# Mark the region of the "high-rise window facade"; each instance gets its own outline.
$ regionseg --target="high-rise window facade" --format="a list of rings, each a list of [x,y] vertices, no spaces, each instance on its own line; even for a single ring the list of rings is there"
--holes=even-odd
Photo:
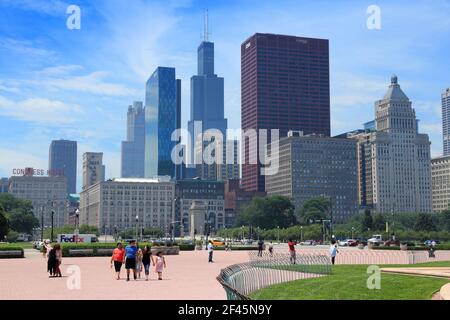
[[[145,139],[145,116],[142,102],[134,102],[132,106],[129,106],[127,116],[127,141],[122,141],[121,164],[121,176],[125,178],[131,177],[138,178],[144,178],[144,161]]]
[[[254,129],[280,129],[280,137],[286,136],[289,130],[301,131],[305,134],[322,134],[326,136],[330,136],[330,100],[329,77],[329,45],[328,40],[269,34],[261,34],[257,33],[245,41],[241,47],[241,118],[243,130]],[[255,191],[264,191],[265,181],[264,176],[260,174],[261,164],[248,164],[249,153],[258,151],[248,140],[242,143],[244,149],[243,156],[244,164],[242,170],[242,185],[246,190]]]
[[[181,114],[178,109],[181,105],[176,101],[182,97],[177,97],[177,87],[182,83],[176,80],[175,75],[175,69],[166,67],[158,67],[148,80],[146,86],[145,117],[145,164],[144,173],[146,178],[152,178],[158,176],[176,176],[176,168],[171,158],[171,153],[177,142],[171,140],[172,133],[176,130],[179,123],[177,117]]]
[[[77,141],[61,140],[55,140],[51,142],[49,150],[49,170],[50,176],[54,176],[63,175],[67,177],[67,193],[76,193],[77,162]]]
[[[447,88],[442,94],[442,118],[443,124],[442,122],[443,130],[443,150],[444,156],[446,156],[450,155],[450,88]]]

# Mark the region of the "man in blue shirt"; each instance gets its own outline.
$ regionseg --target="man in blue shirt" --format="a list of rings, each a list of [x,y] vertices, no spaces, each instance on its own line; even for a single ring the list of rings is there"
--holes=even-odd
[[[125,251],[125,267],[127,271],[127,281],[129,281],[130,273],[130,269],[132,269],[133,270],[134,280],[136,280],[136,269],[135,271],[136,263],[136,256],[138,249],[136,245],[136,241],[135,240],[131,240],[130,242],[129,240],[129,245],[126,246]]]

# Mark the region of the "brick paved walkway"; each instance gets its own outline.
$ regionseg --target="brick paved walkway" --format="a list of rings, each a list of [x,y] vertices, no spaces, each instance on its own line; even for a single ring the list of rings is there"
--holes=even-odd
[[[116,299],[180,299],[187,300],[226,299],[225,292],[215,279],[221,269],[229,265],[241,262],[248,261],[248,253],[243,251],[226,252],[217,250],[214,254],[215,258],[215,263],[207,263],[207,251],[197,251],[193,252],[181,252],[180,255],[166,256],[167,268],[163,275],[164,280],[158,281],[155,273],[151,269],[151,280],[147,282],[143,280],[125,282],[125,272],[122,271],[122,280],[115,280],[114,270],[110,268],[110,258],[106,257],[82,258],[63,258],[62,270],[64,278],[48,278],[46,271],[46,260],[40,255],[33,254],[24,259],[0,259],[0,300],[11,299],[95,299],[99,300]],[[80,267],[81,273],[81,290],[69,290],[66,284],[69,279],[65,270],[71,265],[76,265]]]

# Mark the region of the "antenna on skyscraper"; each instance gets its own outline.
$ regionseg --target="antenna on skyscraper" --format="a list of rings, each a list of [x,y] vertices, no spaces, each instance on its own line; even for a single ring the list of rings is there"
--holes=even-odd
[[[209,28],[208,13],[208,9],[206,9],[204,15],[204,28],[203,41],[205,42],[209,42]]]

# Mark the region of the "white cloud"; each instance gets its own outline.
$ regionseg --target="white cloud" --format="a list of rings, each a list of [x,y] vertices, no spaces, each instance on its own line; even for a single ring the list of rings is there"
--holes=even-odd
[[[16,54],[24,55],[30,58],[47,58],[55,55],[56,54],[52,51],[38,47],[38,44],[32,42],[28,40],[21,40],[9,38],[0,38],[0,49],[1,49],[13,52]]]
[[[69,104],[56,100],[51,100],[44,98],[31,98],[18,101],[10,100],[0,95],[0,115],[34,123],[40,123],[52,126],[74,122],[75,118],[82,113],[82,108],[76,104]]]
[[[27,151],[21,151],[10,148],[0,148],[0,176],[5,177],[9,177],[12,173],[12,169],[17,168],[23,168],[27,167],[42,168],[44,169],[48,167],[48,159],[36,156]]]
[[[0,2],[0,6],[11,6],[22,10],[38,12],[39,13],[53,16],[64,15],[69,4],[59,0],[3,0]]]

